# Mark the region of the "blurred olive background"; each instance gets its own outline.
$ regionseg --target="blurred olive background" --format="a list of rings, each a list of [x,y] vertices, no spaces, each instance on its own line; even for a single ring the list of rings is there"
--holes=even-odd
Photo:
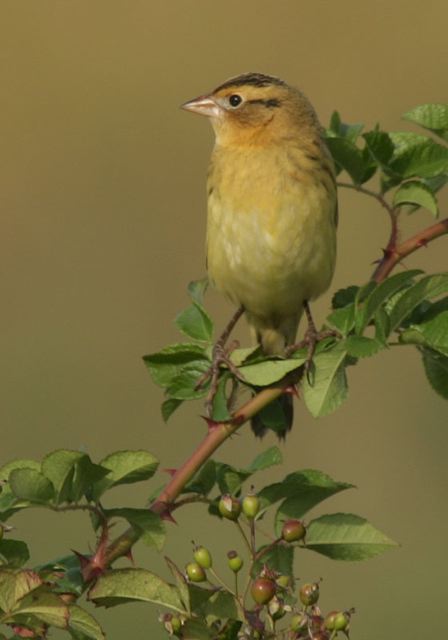
[[[179,338],[171,319],[187,304],[185,288],[189,280],[204,276],[205,175],[213,137],[207,121],[178,110],[178,104],[210,89],[231,76],[251,69],[275,74],[302,87],[326,124],[334,108],[349,122],[377,123],[389,129],[411,129],[399,116],[416,104],[448,100],[446,77],[441,64],[448,51],[446,36],[448,5],[441,0],[308,2],[288,0],[206,1],[1,0],[0,9],[1,119],[0,173],[1,225],[0,405],[2,432],[2,463],[16,457],[38,457],[55,448],[83,449],[96,461],[114,449],[147,448],[160,458],[162,467],[176,467],[205,433],[199,405],[182,408],[165,427],[160,418],[161,391],[152,384],[140,356]],[[336,563],[305,551],[300,554],[296,573],[306,580],[324,576],[322,608],[357,607],[352,629],[353,639],[443,637],[446,627],[441,610],[446,604],[446,461],[448,405],[429,388],[416,350],[391,350],[350,370],[350,398],[336,414],[314,421],[297,402],[295,428],[283,450],[286,467],[264,474],[270,482],[297,468],[317,468],[360,487],[330,500],[320,511],[348,510],[364,515],[403,546],[367,563]],[[339,260],[332,290],[366,280],[388,234],[388,220],[377,204],[354,192],[340,192]],[[28,540],[36,563],[65,554],[71,547],[85,552],[94,541],[83,515],[54,515],[37,510],[15,517],[16,536]],[[190,539],[212,546],[217,558],[239,543],[230,524],[203,518],[203,507],[179,512],[179,526],[170,526],[166,553],[182,566],[190,557]],[[134,605],[97,613],[110,638],[165,638],[156,621],[158,611],[149,605]],[[242,466],[276,440],[269,435],[261,444],[245,429],[219,452],[220,459]],[[440,240],[406,261],[406,266],[445,271],[448,239]],[[115,504],[143,506],[150,488],[115,491]],[[136,562],[166,574],[161,556],[139,544],[135,551]],[[208,296],[208,307],[221,328],[232,310],[215,292]],[[404,236],[432,222],[429,213],[421,212],[404,221]],[[321,321],[330,302],[330,292],[314,308]],[[238,335],[247,344],[244,325]],[[441,212],[448,215],[446,195]]]

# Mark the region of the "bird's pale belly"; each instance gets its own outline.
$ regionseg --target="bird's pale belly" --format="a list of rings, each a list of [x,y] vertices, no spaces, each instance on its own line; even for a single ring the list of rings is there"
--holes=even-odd
[[[308,184],[302,193],[293,198],[285,198],[283,203],[276,201],[275,214],[270,210],[253,207],[250,211],[235,210],[220,199],[210,198],[207,241],[208,269],[211,282],[237,304],[241,304],[252,314],[266,319],[300,314],[304,300],[311,300],[325,291],[330,284],[334,268],[336,250],[334,216],[334,203],[323,189],[316,189]]]

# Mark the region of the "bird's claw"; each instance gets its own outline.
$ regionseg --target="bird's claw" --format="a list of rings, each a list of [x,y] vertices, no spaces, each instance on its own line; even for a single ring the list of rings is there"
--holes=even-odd
[[[313,359],[318,343],[327,338],[331,337],[338,338],[342,337],[338,331],[329,329],[327,330],[317,331],[314,325],[310,324],[303,339],[299,342],[289,346],[286,350],[286,356],[288,357],[297,351],[306,347],[307,349],[307,356],[304,365],[304,371],[309,385],[313,385],[312,377]]]

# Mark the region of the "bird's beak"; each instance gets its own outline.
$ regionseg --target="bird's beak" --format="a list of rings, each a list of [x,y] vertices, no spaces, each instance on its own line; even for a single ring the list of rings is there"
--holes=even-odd
[[[222,107],[209,95],[203,95],[205,96],[200,96],[181,105],[181,108],[202,115],[210,117],[218,117],[222,112]]]

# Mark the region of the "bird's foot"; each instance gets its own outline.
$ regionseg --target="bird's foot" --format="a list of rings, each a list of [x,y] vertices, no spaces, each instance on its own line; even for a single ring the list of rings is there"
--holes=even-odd
[[[238,341],[233,341],[228,347],[226,344],[232,330],[239,319],[244,312],[244,308],[240,307],[231,319],[224,331],[213,347],[211,365],[209,368],[198,381],[195,387],[196,390],[201,389],[210,379],[210,388],[205,401],[205,410],[208,417],[212,417],[213,407],[213,402],[217,392],[221,367],[224,366],[238,379],[243,380],[243,377],[231,359],[231,354],[239,345]]]
[[[313,363],[313,359],[317,344],[328,337],[341,338],[341,335],[338,331],[330,329],[318,331],[316,327],[307,302],[305,302],[304,305],[308,323],[308,327],[303,340],[287,347],[285,352],[287,357],[291,356],[295,352],[306,347],[307,349],[307,355],[304,366],[304,372],[307,378],[308,383],[312,384],[311,376]]]

